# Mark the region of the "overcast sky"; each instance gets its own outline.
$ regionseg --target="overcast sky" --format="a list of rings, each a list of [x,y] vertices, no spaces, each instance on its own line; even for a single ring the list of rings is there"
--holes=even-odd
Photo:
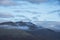
[[[17,1],[13,1],[9,0],[11,1],[7,0],[0,0],[0,21],[4,20],[2,21],[6,20],[4,21],[8,20],[6,21],[18,21],[22,20],[25,21],[23,20],[27,21],[25,20],[30,21],[60,21],[60,6],[58,5],[58,1],[55,1],[49,0],[50,1],[46,0],[29,0]]]

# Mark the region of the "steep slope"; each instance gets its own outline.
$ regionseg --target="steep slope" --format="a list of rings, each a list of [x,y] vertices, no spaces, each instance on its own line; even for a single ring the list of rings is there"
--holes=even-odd
[[[0,28],[0,40],[37,40],[37,38],[30,34],[22,30],[12,29],[8,29]],[[39,40],[39,39],[38,38],[38,40]]]

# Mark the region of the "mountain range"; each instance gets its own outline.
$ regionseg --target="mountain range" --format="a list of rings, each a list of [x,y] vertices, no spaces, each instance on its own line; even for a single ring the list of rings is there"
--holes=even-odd
[[[43,22],[44,23],[41,22],[38,24],[38,22],[35,24],[31,22],[22,22],[22,21],[19,21],[19,22],[3,22],[3,23],[0,23],[0,40],[60,40],[60,31],[55,31],[56,29],[55,30],[52,30],[53,28],[52,29],[50,27],[48,28],[46,27],[48,24],[49,26],[54,23],[56,25],[59,24],[58,22],[51,22],[51,21],[50,22]],[[28,30],[18,29],[19,27],[26,27],[26,26],[30,28]],[[43,23],[45,24],[42,26]],[[45,26],[44,28],[43,26]],[[7,27],[9,27],[8,29]],[[39,24],[41,24],[39,25]],[[8,26],[6,27],[6,26]],[[17,27],[15,28],[15,27]],[[37,24],[38,24],[38,25]],[[56,27],[57,27],[57,26]],[[6,28],[5,27],[6,27]],[[11,28],[10,27],[11,27]],[[10,28],[10,29],[9,28]],[[49,29],[50,28],[50,29]]]

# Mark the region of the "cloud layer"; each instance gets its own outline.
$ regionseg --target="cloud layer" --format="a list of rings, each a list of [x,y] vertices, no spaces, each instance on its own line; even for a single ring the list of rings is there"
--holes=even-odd
[[[9,13],[0,13],[0,18],[10,18],[14,16]]]
[[[0,0],[0,5],[15,5],[15,3],[11,0]]]
[[[32,21],[60,21],[60,15],[59,17],[60,11],[58,13],[58,10],[60,10],[60,6],[56,4],[47,3],[35,4],[30,3],[25,1],[17,1],[19,5],[20,2],[20,5],[10,6],[6,7],[4,6],[0,6],[0,19],[3,20],[16,21],[21,21],[19,20],[27,21],[25,20],[29,21],[27,20]],[[7,0],[6,3],[9,3],[11,1],[8,2]],[[38,0],[36,0],[36,1],[37,1]],[[4,3],[4,2],[3,1],[3,3]],[[56,13],[56,11],[57,11],[57,12]]]

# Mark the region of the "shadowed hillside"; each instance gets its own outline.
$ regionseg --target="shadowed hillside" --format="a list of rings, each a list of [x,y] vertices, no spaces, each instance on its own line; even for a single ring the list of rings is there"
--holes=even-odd
[[[0,28],[0,40],[37,40],[37,38],[30,34],[22,30],[14,29],[6,29]]]
[[[48,29],[41,29],[33,31],[29,31],[27,32],[33,35],[37,37],[36,38],[43,40],[60,40],[60,32],[56,32],[52,30]]]

